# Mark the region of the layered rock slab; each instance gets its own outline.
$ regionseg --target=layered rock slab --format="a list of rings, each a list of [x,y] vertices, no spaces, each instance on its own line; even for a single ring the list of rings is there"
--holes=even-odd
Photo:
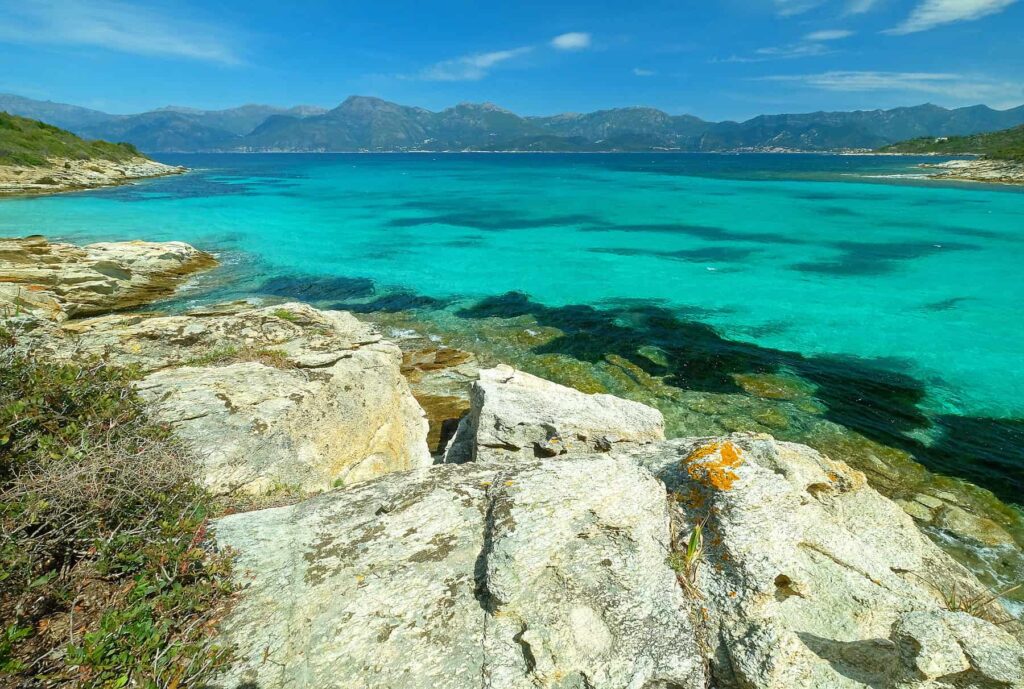
[[[10,316],[26,314],[49,320],[61,321],[74,316],[85,316],[137,307],[169,295],[183,279],[194,273],[218,265],[214,257],[183,242],[112,242],[78,246],[62,243],[51,243],[39,235],[23,238],[0,238],[0,315]]]
[[[229,516],[216,522],[219,542],[239,552],[236,571],[246,588],[223,625],[224,640],[237,645],[238,661],[219,686],[235,689],[246,686],[310,688],[337,687],[444,689],[542,687],[611,689],[704,688],[703,665],[684,595],[667,563],[670,518],[663,485],[628,459],[597,458],[443,466],[386,476],[354,488],[328,493],[293,506]]]
[[[401,372],[401,350],[346,312],[320,311],[299,302],[259,308],[241,302],[173,316],[112,315],[66,323],[26,333],[22,344],[51,359],[70,360],[96,355],[116,365],[136,367],[147,374],[136,386],[157,420],[169,425],[201,458],[206,486],[217,494],[263,494],[281,491],[307,493],[364,480],[386,473],[426,466],[432,462],[426,443],[427,423]]]
[[[449,464],[470,461],[503,461],[610,451],[615,448],[664,440],[664,419],[659,411],[645,405],[606,394],[587,394],[503,365],[479,371],[479,380],[472,385],[469,412],[460,423],[444,458]]]
[[[868,486],[862,474],[807,447],[760,436],[733,436],[728,438],[683,439],[628,451],[629,456],[659,476],[675,494],[678,507],[676,526],[678,548],[683,549],[696,524],[703,524],[704,553],[693,578],[703,608],[714,653],[713,672],[719,687],[782,689],[818,687],[892,689],[900,687],[1020,687],[1024,681],[1024,649],[1010,633],[1014,625],[994,624],[1012,619],[995,601],[973,616],[949,610],[951,593],[963,600],[986,600],[992,593],[924,536],[900,507]]]

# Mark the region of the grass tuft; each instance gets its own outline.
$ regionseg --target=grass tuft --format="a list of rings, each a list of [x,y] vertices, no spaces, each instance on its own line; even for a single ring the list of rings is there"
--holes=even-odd
[[[217,551],[206,523],[215,505],[198,480],[195,458],[171,436],[169,430],[150,421],[130,385],[137,374],[92,361],[64,364],[45,362],[15,351],[9,332],[0,354],[0,615],[0,671],[21,687],[64,684],[87,688],[201,686],[230,660],[230,652],[213,641],[213,627],[233,591],[230,554]]]

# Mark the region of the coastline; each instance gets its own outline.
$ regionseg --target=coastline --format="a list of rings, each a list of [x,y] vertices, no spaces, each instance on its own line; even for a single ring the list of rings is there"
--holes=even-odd
[[[124,185],[139,180],[181,174],[187,171],[186,167],[168,165],[145,158],[139,157],[125,161],[52,159],[50,167],[0,166],[0,197],[45,195]]]
[[[481,674],[497,664],[479,651],[482,634],[511,650],[517,672],[528,679],[566,676],[581,667],[604,680],[587,686],[617,689],[642,669],[644,686],[789,688],[797,684],[771,670],[781,666],[820,680],[815,686],[841,686],[846,670],[801,640],[860,638],[871,643],[853,657],[857,668],[893,665],[923,689],[947,667],[919,678],[921,652],[893,655],[902,645],[944,660],[963,646],[984,686],[1017,686],[1024,667],[1020,598],[941,542],[928,524],[1010,558],[1021,547],[976,513],[954,485],[882,490],[871,473],[836,456],[762,432],[740,429],[671,438],[666,417],[652,405],[531,374],[425,333],[416,338],[389,331],[398,325],[281,298],[252,298],[168,313],[154,300],[218,263],[214,256],[182,242],[112,242],[78,247],[32,237],[6,240],[0,266],[32,296],[51,289],[56,309],[15,292],[15,311],[3,320],[8,356],[63,366],[101,355],[105,368],[129,367],[138,374],[131,393],[196,463],[188,475],[210,500],[207,519],[184,531],[192,560],[213,563],[215,552],[231,558],[232,569],[210,570],[224,579],[211,605],[187,613],[201,651],[224,644],[211,689],[304,676],[351,680],[352,687],[384,675],[395,689],[417,689],[422,657],[438,659],[429,669],[439,677]],[[529,660],[561,639],[598,639],[596,661],[552,654],[544,667]],[[776,377],[755,382],[769,400],[798,393]],[[28,619],[40,640],[63,614],[59,608]],[[298,627],[313,631],[299,648],[288,643]],[[488,341],[496,331],[479,319],[471,329]],[[432,437],[429,427],[440,421],[449,428]],[[141,454],[136,472],[154,471]],[[384,654],[389,662],[371,668],[367,663]]]
[[[966,181],[993,184],[1024,185],[1024,161],[998,160],[976,158],[967,160],[952,160],[941,163],[920,165],[921,168],[939,171],[928,175],[929,179]]]

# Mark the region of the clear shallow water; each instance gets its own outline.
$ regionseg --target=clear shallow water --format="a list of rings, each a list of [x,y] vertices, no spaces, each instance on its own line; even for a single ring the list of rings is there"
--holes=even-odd
[[[0,201],[0,234],[40,233],[77,241],[112,239],[178,239],[220,252],[229,264],[230,283],[202,296],[206,299],[263,293],[372,310],[414,308],[464,320],[527,315],[567,335],[543,347],[585,362],[615,353],[682,388],[724,393],[737,390],[734,374],[788,372],[813,383],[830,419],[876,440],[920,454],[936,469],[970,478],[1012,501],[1024,494],[1024,379],[1024,321],[1019,310],[1024,292],[1024,193],[1017,189],[907,181],[919,159],[827,156],[639,154],[605,155],[187,155],[162,157],[198,171],[129,187],[53,197]],[[660,354],[636,354],[650,346]]]

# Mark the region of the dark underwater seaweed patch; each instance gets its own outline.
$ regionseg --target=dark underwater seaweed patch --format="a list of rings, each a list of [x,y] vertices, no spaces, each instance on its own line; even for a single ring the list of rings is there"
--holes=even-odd
[[[368,278],[354,278],[335,276],[286,275],[270,278],[254,290],[259,293],[311,301],[319,301],[335,299],[345,300],[369,297],[374,294],[374,282]]]
[[[823,215],[835,217],[839,216],[848,217],[855,217],[861,214],[844,206],[828,205],[823,205],[821,206],[815,206],[814,209],[816,213]]]
[[[423,295],[419,295],[411,292],[395,292],[383,295],[367,302],[346,301],[333,304],[328,308],[348,311],[356,313],[369,313],[382,312],[393,313],[403,311],[409,311],[425,309],[440,309],[446,307],[450,302]]]
[[[586,305],[548,307],[517,291],[486,299],[455,313],[465,319],[532,317],[540,324],[561,330],[562,335],[532,350],[538,354],[557,353],[595,364],[614,353],[652,375],[664,377],[666,383],[681,388],[708,392],[741,393],[732,374],[792,372],[817,386],[815,396],[825,408],[825,418],[873,440],[911,453],[927,467],[940,472],[962,476],[1011,501],[1020,501],[1024,490],[1024,421],[952,416],[931,420],[918,408],[927,393],[923,382],[897,370],[901,362],[836,355],[807,356],[722,338],[710,325],[681,319],[673,310],[652,304],[599,309]],[[941,432],[939,440],[928,446],[912,435],[937,425]],[[664,353],[663,363],[657,363],[639,353],[644,346],[655,346]]]
[[[714,226],[667,223],[615,225],[608,224],[597,226],[591,225],[581,229],[586,232],[639,232],[684,235],[710,241],[742,242],[776,244],[804,244],[804,240],[783,234],[767,232],[737,232]]]
[[[440,224],[458,227],[464,227],[482,231],[494,231],[528,229],[547,227],[569,226],[599,223],[600,219],[592,215],[578,214],[538,217],[533,218],[503,211],[492,210],[485,212],[449,212],[420,217],[395,218],[387,222],[390,227],[415,227],[425,225]]]
[[[928,311],[946,311],[954,308],[961,302],[973,299],[970,297],[955,297],[947,299],[941,300],[923,305],[921,309]]]
[[[829,244],[841,252],[837,259],[792,264],[790,268],[802,272],[835,275],[860,276],[880,275],[896,270],[899,262],[923,258],[944,251],[958,251],[979,249],[978,245],[947,242],[940,243],[890,242],[873,243],[842,241]]]
[[[647,256],[698,263],[721,262],[736,262],[745,260],[759,251],[755,249],[732,247],[723,247],[713,246],[709,247],[674,251],[665,251],[624,247],[620,248],[594,248],[587,250],[594,253],[604,253],[631,256]]]

